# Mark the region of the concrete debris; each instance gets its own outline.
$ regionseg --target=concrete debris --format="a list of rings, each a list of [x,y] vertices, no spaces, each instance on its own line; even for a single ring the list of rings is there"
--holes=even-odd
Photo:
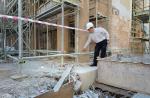
[[[13,98],[12,95],[8,94],[3,94],[3,96],[2,94],[0,98]]]
[[[73,64],[72,66],[67,68],[63,73],[61,79],[59,80],[54,88],[54,92],[58,92],[63,83],[66,78],[70,73],[71,69],[72,71]]]
[[[53,65],[53,62],[49,62],[47,63],[40,61],[28,61],[27,63],[23,64],[22,65],[22,74],[18,74],[17,71],[17,65],[9,64],[11,65],[7,66],[7,67],[12,69],[8,69],[10,70],[8,75],[4,75],[8,73],[0,74],[1,77],[1,75],[6,76],[2,78],[0,77],[0,94],[0,98],[4,98],[3,97],[4,96],[9,96],[9,95],[13,96],[10,98],[32,98],[39,95],[52,90],[58,81],[55,78],[55,76],[60,77],[65,68],[59,68],[59,64]],[[3,66],[1,66],[0,65],[1,73],[3,70],[1,69],[5,69],[6,70],[7,68],[3,68]],[[11,66],[15,66],[15,68],[12,68],[11,67]],[[4,97],[5,98],[7,98],[8,97]],[[13,76],[11,75],[14,74]],[[53,67],[54,66],[56,67]],[[24,75],[25,74],[27,75]]]
[[[87,89],[89,90],[84,91],[82,94],[78,95],[74,95],[74,97],[72,98],[122,98],[120,97],[116,97],[113,95],[109,94],[109,92],[105,92],[107,91],[103,92],[102,91]]]
[[[27,75],[23,74],[18,74],[11,76],[11,79],[18,80],[23,79],[29,77]]]
[[[77,80],[74,85],[74,90],[77,92],[80,90],[82,83],[81,81]]]
[[[150,95],[142,94],[138,93],[136,94],[131,98],[150,98]]]
[[[99,98],[98,94],[97,94],[90,90],[88,90],[84,92],[84,93],[80,95],[76,95],[72,98]]]
[[[0,91],[2,92],[11,94],[12,96],[16,98],[19,98],[24,97],[22,98],[34,97],[38,95],[48,91],[51,90],[52,90],[52,89],[57,82],[57,81],[51,79],[51,80],[47,78],[27,78],[22,81],[7,80],[3,81],[3,83],[1,82],[0,84],[4,84],[0,86]]]
[[[86,93],[86,94],[88,97],[89,98],[98,98],[98,94],[96,94],[92,91],[88,90]]]
[[[125,95],[117,94],[112,92],[106,91],[108,90],[103,90],[100,88],[95,89],[91,88],[89,88],[89,89],[85,91],[80,94],[73,95],[75,96],[72,98],[132,98],[133,94],[131,97],[129,97]]]
[[[80,79],[81,83],[82,81],[81,90],[83,91],[87,90],[94,82],[96,80],[97,68],[98,67],[75,67],[75,71],[74,69],[75,73],[77,73],[79,75]]]

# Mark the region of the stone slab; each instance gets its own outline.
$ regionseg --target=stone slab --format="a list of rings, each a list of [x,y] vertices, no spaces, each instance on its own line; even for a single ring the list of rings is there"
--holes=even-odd
[[[138,92],[142,92],[145,93],[150,94],[150,66],[149,64],[135,63],[120,62],[114,61],[109,61],[102,59],[103,60],[98,60],[98,76],[97,81],[100,83],[102,83],[116,87],[125,89]]]

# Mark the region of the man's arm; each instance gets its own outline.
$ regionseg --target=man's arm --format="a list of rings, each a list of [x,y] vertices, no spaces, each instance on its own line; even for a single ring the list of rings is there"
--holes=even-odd
[[[83,48],[84,51],[91,42],[91,36],[89,35],[88,39],[85,44]]]

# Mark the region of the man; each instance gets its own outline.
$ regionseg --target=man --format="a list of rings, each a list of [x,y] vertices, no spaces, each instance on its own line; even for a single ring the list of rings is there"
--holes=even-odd
[[[109,42],[109,33],[103,28],[102,27],[94,28],[94,26],[92,22],[90,22],[86,24],[86,28],[89,33],[90,33],[87,41],[84,46],[83,51],[85,51],[88,46],[92,41],[96,43],[94,54],[93,64],[90,66],[97,66],[97,60],[96,60],[99,55],[100,55],[101,59],[102,58],[106,57],[106,50],[108,41],[107,43],[108,40]]]

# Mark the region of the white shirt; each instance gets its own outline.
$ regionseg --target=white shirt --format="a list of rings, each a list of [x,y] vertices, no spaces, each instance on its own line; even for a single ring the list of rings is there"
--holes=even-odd
[[[99,27],[97,28],[95,28],[93,33],[90,33],[87,41],[84,46],[84,48],[87,48],[88,45],[93,41],[93,42],[98,43],[106,39],[109,40],[109,32],[108,34],[107,30],[103,29],[105,28]]]

